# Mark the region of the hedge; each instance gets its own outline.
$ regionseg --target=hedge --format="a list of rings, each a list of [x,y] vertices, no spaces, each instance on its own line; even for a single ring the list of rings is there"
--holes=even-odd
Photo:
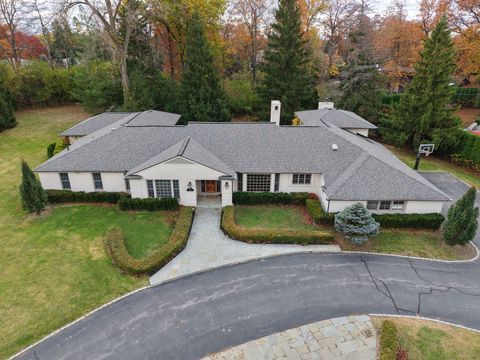
[[[430,229],[434,230],[439,229],[446,218],[441,214],[436,213],[416,214],[405,214],[373,214],[374,219],[384,228],[407,228]],[[323,210],[319,201],[306,199],[306,205],[307,209],[316,224],[333,225],[336,213],[328,213]]]
[[[167,243],[157,250],[148,256],[142,259],[136,259],[130,255],[126,247],[122,231],[118,228],[113,228],[109,229],[105,238],[104,242],[107,253],[111,256],[113,263],[125,272],[136,275],[152,274],[164,266],[183,250],[187,243],[193,219],[194,211],[193,207],[182,207],[174,229],[171,234]]]
[[[222,230],[230,237],[234,239],[246,242],[277,244],[301,244],[305,245],[314,244],[330,244],[333,240],[333,234],[325,231],[310,230],[266,229],[254,229],[245,228],[236,224],[234,218],[234,206],[226,206],[223,210],[221,225]]]
[[[388,320],[384,320],[382,323],[380,341],[380,360],[396,360],[397,358],[398,345],[397,330],[396,325],[392,321]]]
[[[275,193],[269,192],[234,192],[233,195],[233,203],[237,205],[245,205],[268,204],[298,204],[302,205],[305,204],[306,199],[313,199],[317,198],[316,194],[304,192],[297,192],[291,193],[279,192]]]
[[[177,210],[179,207],[178,199],[174,198],[165,198],[161,199],[155,198],[148,198],[144,199],[138,198],[121,198],[118,203],[119,205],[119,209],[123,211],[128,210],[145,210],[149,211],[164,210]]]
[[[74,203],[78,202],[93,203],[110,203],[114,204],[120,201],[119,200],[124,198],[128,199],[130,195],[128,193],[116,192],[77,192],[66,190],[46,190],[49,203]]]

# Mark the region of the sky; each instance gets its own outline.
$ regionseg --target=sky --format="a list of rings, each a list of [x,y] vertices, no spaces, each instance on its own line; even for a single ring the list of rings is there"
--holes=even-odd
[[[408,18],[410,19],[414,19],[417,15],[419,11],[419,0],[406,0],[406,6],[408,14]],[[391,3],[391,1],[387,0],[374,0],[372,2],[374,10],[373,13],[378,13],[383,14]]]

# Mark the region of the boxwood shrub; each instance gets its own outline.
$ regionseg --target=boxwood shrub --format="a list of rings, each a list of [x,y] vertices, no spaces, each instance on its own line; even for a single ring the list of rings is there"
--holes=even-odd
[[[193,219],[194,211],[193,207],[182,207],[174,229],[171,234],[167,243],[153,253],[142,259],[136,259],[130,255],[126,247],[122,231],[118,228],[113,228],[109,229],[105,238],[104,242],[107,253],[111,256],[113,263],[125,272],[136,275],[152,274],[160,269],[170,261],[184,249],[187,243]]]
[[[380,223],[381,227],[388,228],[408,228],[429,229],[434,230],[439,229],[445,219],[443,215],[437,213],[415,214],[374,214],[372,215],[376,221]],[[316,224],[333,225],[336,213],[328,213],[323,210],[319,201],[307,199],[306,204],[307,209]]]
[[[316,194],[304,192],[285,193],[283,192],[271,193],[273,192],[234,192],[233,195],[233,203],[237,205],[245,205],[268,204],[297,204],[304,205],[306,199],[310,198],[311,199],[317,198]]]
[[[128,193],[116,192],[78,192],[66,190],[46,190],[49,203],[75,203],[79,202],[84,203],[110,203],[114,204],[118,202],[121,198],[129,198],[130,195]]]
[[[255,229],[245,228],[235,223],[234,216],[234,206],[226,206],[223,210],[221,225],[222,230],[229,236],[234,239],[246,242],[278,244],[301,244],[305,245],[310,244],[330,244],[333,240],[333,234],[327,231],[311,230],[299,230],[277,229]]]
[[[380,344],[380,360],[397,360],[398,343],[397,330],[396,326],[393,321],[388,320],[384,320],[381,327]]]
[[[147,198],[143,199],[137,198],[126,198],[124,197],[119,199],[119,209],[123,211],[128,210],[145,210],[149,211],[164,210],[177,210],[179,207],[178,199],[174,198],[165,198],[161,199],[155,198]]]

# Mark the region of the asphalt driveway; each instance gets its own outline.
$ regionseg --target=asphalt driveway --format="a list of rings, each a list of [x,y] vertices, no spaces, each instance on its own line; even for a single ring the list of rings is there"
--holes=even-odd
[[[418,314],[480,329],[480,262],[450,263],[375,255],[345,254],[296,254],[275,257],[222,268],[186,277],[142,290],[103,308],[53,335],[20,355],[18,359],[197,359],[209,353],[291,328],[321,320],[354,314],[379,313],[414,315]],[[451,175],[442,173],[421,173],[455,200],[469,187]],[[478,233],[475,242],[480,243]]]

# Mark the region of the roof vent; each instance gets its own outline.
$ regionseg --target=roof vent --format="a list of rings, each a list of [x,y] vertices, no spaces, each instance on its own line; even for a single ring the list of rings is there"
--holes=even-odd
[[[338,145],[336,144],[332,144],[332,150],[337,151],[338,149]]]

